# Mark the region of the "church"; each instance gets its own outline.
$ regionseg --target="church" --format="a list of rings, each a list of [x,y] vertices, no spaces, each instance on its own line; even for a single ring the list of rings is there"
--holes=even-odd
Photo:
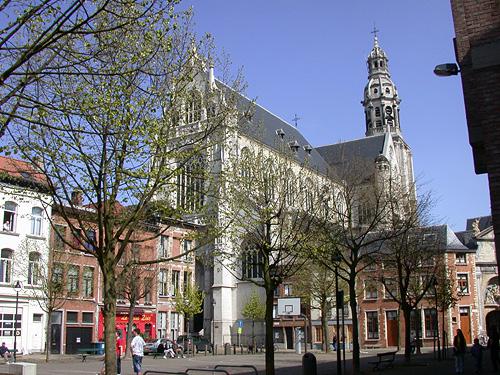
[[[390,173],[406,191],[412,191],[415,196],[412,155],[410,147],[403,138],[400,121],[400,100],[397,88],[391,78],[387,56],[375,35],[372,49],[367,58],[368,79],[364,91],[362,103],[365,121],[365,138],[317,147],[312,146],[298,129],[258,104],[253,103],[243,96],[239,97],[240,108],[252,107],[251,115],[245,116],[244,123],[233,128],[233,132],[220,147],[218,157],[213,159],[213,168],[220,171],[225,169],[231,154],[238,156],[248,147],[255,147],[265,149],[267,153],[276,155],[276,161],[284,147],[289,147],[294,154],[297,166],[306,162],[309,170],[321,181],[329,180],[335,186],[335,169],[346,160],[361,159],[373,164],[375,173]],[[241,277],[227,267],[227,260],[215,257],[213,266],[198,265],[196,271],[198,283],[207,297],[204,302],[203,331],[215,345],[246,343],[239,340],[243,324],[243,335],[248,335],[248,324],[241,313],[244,303],[255,289],[255,285]],[[286,322],[276,319],[274,336],[283,342],[284,346],[290,348],[292,344],[294,323]],[[224,89],[224,85],[214,78],[213,68],[211,66],[202,77],[197,78],[196,87]],[[223,237],[214,245],[230,253],[231,242]],[[362,221],[363,211],[362,207],[358,207],[357,220]],[[275,293],[277,297],[285,290],[281,287]],[[295,325],[304,327],[304,323],[297,321]]]

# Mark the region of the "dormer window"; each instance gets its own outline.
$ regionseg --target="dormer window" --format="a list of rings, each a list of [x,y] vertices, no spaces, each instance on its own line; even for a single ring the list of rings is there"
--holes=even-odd
[[[308,145],[303,146],[304,151],[309,155],[311,154],[312,148],[311,146],[307,144]]]
[[[284,133],[283,129],[279,128],[281,129],[277,129],[276,132],[276,134],[282,139],[283,139],[285,135],[285,131]]]
[[[293,152],[297,153],[300,147],[300,146],[296,139],[295,141],[289,143],[289,146]]]

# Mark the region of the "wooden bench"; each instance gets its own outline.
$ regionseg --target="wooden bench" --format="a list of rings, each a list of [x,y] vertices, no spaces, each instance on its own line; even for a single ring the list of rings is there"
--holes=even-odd
[[[102,353],[102,348],[82,348],[77,350],[78,354],[81,356],[82,360],[82,362],[85,362],[88,355],[98,355],[101,351]]]
[[[369,362],[369,364],[374,365],[373,371],[379,371],[383,369],[384,368],[392,368],[395,358],[396,353],[397,355],[397,351],[393,351],[389,352],[377,353],[377,361],[373,361]]]

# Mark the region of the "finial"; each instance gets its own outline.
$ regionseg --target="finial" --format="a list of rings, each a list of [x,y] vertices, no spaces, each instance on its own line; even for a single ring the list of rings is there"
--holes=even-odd
[[[295,123],[295,127],[298,128],[298,120],[302,119],[296,115],[298,114],[295,114],[293,119],[291,120]]]
[[[376,27],[374,22],[373,32],[372,30],[371,33],[374,34],[374,45],[377,46],[378,46],[378,38],[377,34],[379,31]]]

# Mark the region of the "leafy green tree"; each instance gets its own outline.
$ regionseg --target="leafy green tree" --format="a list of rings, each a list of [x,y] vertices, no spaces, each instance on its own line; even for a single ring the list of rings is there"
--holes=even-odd
[[[39,81],[33,93],[39,102],[51,102],[54,106],[19,107],[3,139],[10,151],[31,162],[47,181],[49,192],[75,242],[66,241],[67,246],[96,257],[103,276],[103,302],[106,374],[115,374],[115,325],[117,290],[117,265],[130,245],[159,236],[168,226],[160,226],[162,217],[179,219],[203,206],[205,169],[202,161],[213,147],[213,137],[221,126],[234,117],[234,104],[230,90],[223,95],[214,84],[203,86],[203,93],[193,87],[196,81],[206,82],[209,71],[208,53],[212,48],[211,39],[204,38],[197,42],[191,30],[191,13],[176,11],[177,0],[170,2],[165,12],[149,14],[151,2],[121,1],[113,4],[113,12],[102,12],[91,20],[89,27],[104,31],[91,36],[76,34],[70,46],[75,48],[80,56],[93,56],[94,51],[99,51],[98,59],[84,60],[82,74],[61,74],[54,78]],[[121,27],[114,14],[126,15],[131,21],[127,28]],[[145,227],[152,235],[137,239],[133,234]],[[168,261],[172,257],[149,262]],[[129,264],[148,264],[142,261]],[[234,87],[230,81],[225,86]]]
[[[265,304],[261,300],[257,292],[253,290],[246,302],[241,312],[243,317],[252,321],[252,352],[254,352],[256,347],[255,336],[255,322],[264,320],[265,316]]]
[[[26,109],[34,110],[41,107],[49,111],[59,107],[60,102],[36,94],[48,80],[56,81],[66,75],[84,75],[91,76],[98,73],[87,68],[92,64],[99,62],[101,55],[110,46],[92,43],[94,38],[101,38],[114,33],[118,29],[122,29],[125,34],[134,29],[138,23],[143,23],[168,11],[174,1],[148,0],[141,11],[128,14],[121,12],[121,6],[132,7],[136,0],[92,0],[76,1],[54,0],[1,0],[0,5],[0,68],[0,137],[4,135],[9,124],[16,119],[39,125],[47,125],[38,122],[36,117],[27,116]],[[81,50],[82,43],[91,43],[94,48]],[[97,24],[96,20],[107,18],[107,23]],[[125,69],[118,74],[126,74]]]
[[[313,229],[320,211],[323,207],[322,193],[329,183],[308,167],[307,162],[299,163],[286,143],[280,148],[281,152],[272,154],[256,144],[237,152],[227,151],[228,164],[221,177],[221,187],[218,198],[218,224],[224,228],[223,243],[227,243],[227,250],[221,249],[216,258],[217,264],[228,269],[238,280],[245,280],[265,290],[265,348],[266,374],[270,375],[274,374],[273,307],[275,289],[286,280],[295,275],[312,254],[312,246],[315,234]]]
[[[203,311],[202,306],[204,297],[203,292],[198,289],[190,280],[184,286],[182,291],[178,290],[176,293],[174,301],[175,301],[175,310],[184,316],[187,323],[187,329],[188,337],[190,334],[190,322],[195,315]]]

